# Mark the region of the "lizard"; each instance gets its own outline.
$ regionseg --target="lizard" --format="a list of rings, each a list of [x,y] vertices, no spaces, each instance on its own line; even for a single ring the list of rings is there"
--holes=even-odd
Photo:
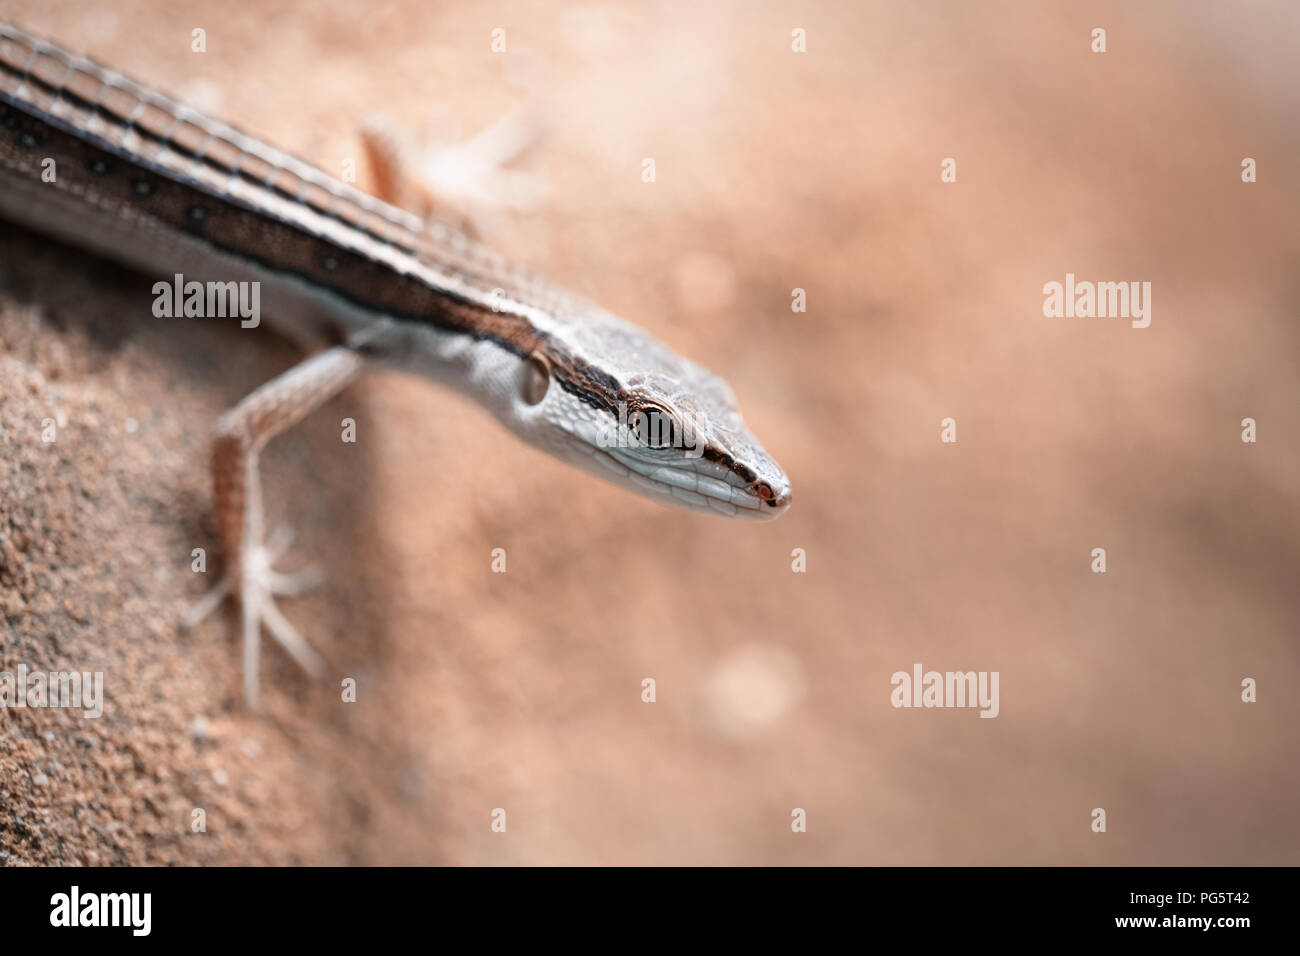
[[[471,395],[518,437],[553,456],[655,500],[725,516],[772,519],[791,503],[790,479],[745,426],[733,391],[722,378],[672,351],[638,327],[511,263],[462,231],[391,204],[403,180],[399,154],[374,135],[365,141],[384,195],[374,197],[191,107],[9,23],[0,22],[0,216],[145,273],[212,281],[258,283],[270,328],[301,346],[309,357],[246,396],[217,421],[212,460],[213,500],[225,565],[219,582],[182,619],[191,628],[231,596],[240,608],[245,702],[256,706],[262,627],[309,673],[321,674],[324,662],[278,608],[275,599],[310,587],[310,575],[282,573],[274,566],[286,542],[264,532],[258,458],[264,446],[378,363],[430,379]]]

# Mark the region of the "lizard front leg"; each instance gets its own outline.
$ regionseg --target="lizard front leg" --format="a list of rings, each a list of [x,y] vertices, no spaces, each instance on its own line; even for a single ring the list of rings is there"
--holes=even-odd
[[[341,345],[315,355],[255,390],[219,420],[213,456],[214,502],[226,566],[221,580],[182,620],[183,627],[192,627],[218,607],[227,595],[234,595],[241,606],[245,700],[254,707],[258,694],[258,664],[261,624],[265,624],[272,635],[306,671],[319,676],[325,664],[276,607],[273,596],[300,593],[318,577],[311,572],[285,575],[272,566],[289,541],[282,535],[265,542],[258,466],[260,451],[271,438],[295,424],[351,383],[364,365],[363,356]]]
[[[541,125],[536,116],[536,102],[515,106],[475,136],[462,142],[441,141],[430,132],[421,144],[380,113],[367,116],[361,130],[361,139],[371,171],[373,191],[382,199],[429,220],[434,218],[451,223],[474,236],[481,226],[501,225],[506,213],[536,209],[546,195],[545,185],[537,174],[507,167],[539,140]]]

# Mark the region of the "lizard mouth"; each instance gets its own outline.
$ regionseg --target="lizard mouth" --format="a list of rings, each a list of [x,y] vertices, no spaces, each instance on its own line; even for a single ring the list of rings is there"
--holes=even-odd
[[[619,454],[613,449],[584,447],[603,468],[597,471],[614,481],[631,487],[661,501],[729,517],[738,517],[771,520],[788,510],[791,499],[788,481],[775,485],[764,480],[742,485],[725,480],[734,474],[724,468],[696,459],[692,468],[650,462]],[[702,473],[701,467],[716,471],[714,475]]]

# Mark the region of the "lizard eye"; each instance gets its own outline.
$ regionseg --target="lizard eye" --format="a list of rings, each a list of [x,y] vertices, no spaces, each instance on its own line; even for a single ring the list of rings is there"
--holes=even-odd
[[[667,448],[679,444],[680,436],[680,428],[675,418],[665,410],[656,406],[645,406],[634,414],[631,424],[632,430],[640,443],[650,448]]]
[[[525,402],[530,405],[535,405],[541,402],[547,393],[551,378],[549,361],[539,352],[533,352],[525,362],[523,392],[522,396]]]

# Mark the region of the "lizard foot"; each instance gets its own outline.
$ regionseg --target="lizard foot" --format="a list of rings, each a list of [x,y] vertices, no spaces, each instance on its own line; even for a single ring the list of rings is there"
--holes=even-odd
[[[451,219],[468,232],[477,234],[476,224],[488,225],[510,213],[525,212],[538,208],[546,194],[545,184],[537,174],[507,167],[539,139],[539,125],[533,117],[535,106],[522,104],[511,109],[471,139],[456,142],[445,136],[427,135],[423,146],[417,146],[406,133],[381,114],[373,114],[364,121],[361,134],[379,197],[425,218]]]
[[[263,623],[275,639],[306,672],[314,677],[323,676],[326,664],[284,616],[275,603],[275,597],[299,595],[319,585],[325,579],[322,569],[315,564],[291,573],[276,570],[274,565],[292,543],[293,533],[287,526],[281,526],[263,546],[251,545],[244,548],[237,571],[223,575],[216,585],[182,616],[181,627],[190,630],[207,617],[230,595],[235,594],[241,607],[244,648],[245,697],[251,706],[255,704],[258,692],[258,655],[260,643],[260,628]]]

